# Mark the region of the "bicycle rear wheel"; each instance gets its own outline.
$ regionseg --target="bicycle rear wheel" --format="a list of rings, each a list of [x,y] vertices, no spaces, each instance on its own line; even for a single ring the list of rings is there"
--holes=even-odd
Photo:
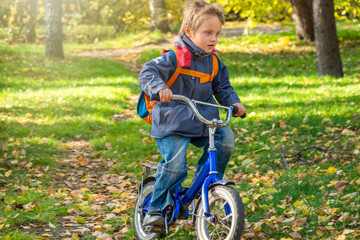
[[[143,225],[143,220],[144,218],[146,213],[143,207],[147,207],[147,203],[153,190],[154,185],[155,181],[152,181],[147,183],[143,186],[142,195],[137,198],[134,210],[133,222],[135,233],[137,238],[143,240],[152,240],[156,239],[161,235],[158,233],[152,233],[148,234],[144,229],[142,225]],[[138,200],[142,200],[141,202]]]
[[[232,188],[227,186],[219,185],[209,189],[209,204],[210,212],[214,219],[212,222],[204,217],[203,203],[201,202],[197,209],[195,225],[197,236],[198,239],[203,240],[217,239],[226,240],[237,240],[241,239],[245,223],[245,219],[244,206],[241,198],[238,193]]]

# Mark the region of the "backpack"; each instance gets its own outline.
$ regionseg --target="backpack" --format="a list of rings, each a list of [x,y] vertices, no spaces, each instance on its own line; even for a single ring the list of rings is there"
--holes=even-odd
[[[173,56],[175,64],[175,69],[174,71],[166,83],[166,87],[170,88],[178,77],[180,73],[183,74],[198,77],[200,78],[200,83],[211,82],[217,76],[218,70],[218,60],[216,54],[212,53],[213,62],[213,66],[212,73],[210,74],[205,73],[179,67],[177,65],[177,50],[178,49],[174,48],[169,50]],[[137,112],[140,117],[148,123],[152,124],[152,118],[151,113],[153,108],[158,101],[151,101],[149,96],[142,90],[139,97],[137,104]]]

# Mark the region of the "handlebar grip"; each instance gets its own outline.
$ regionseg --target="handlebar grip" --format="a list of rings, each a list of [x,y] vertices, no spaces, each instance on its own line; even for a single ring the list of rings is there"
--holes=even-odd
[[[160,101],[160,98],[158,94],[151,94],[150,96],[150,100],[153,101]]]
[[[235,115],[238,111],[238,107],[234,105],[233,104],[232,115],[232,116],[236,116]]]
[[[233,105],[232,116],[236,116],[235,115],[238,111],[238,107]],[[246,113],[245,113],[239,117],[244,118],[246,117]]]

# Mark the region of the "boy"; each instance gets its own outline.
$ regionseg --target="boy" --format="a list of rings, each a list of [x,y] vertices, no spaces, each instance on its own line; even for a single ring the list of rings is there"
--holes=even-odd
[[[219,59],[219,66],[216,78],[208,81],[202,81],[198,78],[190,75],[180,74],[171,87],[167,87],[165,83],[173,73],[175,66],[175,62],[171,53],[167,52],[159,57],[145,64],[138,78],[139,85],[148,95],[159,94],[160,100],[154,107],[152,111],[152,125],[151,134],[156,140],[158,147],[163,159],[158,165],[155,184],[148,212],[143,221],[143,227],[149,226],[164,227],[164,219],[160,211],[173,203],[172,195],[187,176],[187,170],[186,151],[189,144],[204,148],[204,153],[197,165],[195,174],[199,171],[207,159],[208,137],[207,126],[195,117],[187,105],[179,100],[172,100],[173,94],[183,95],[191,99],[217,104],[213,95],[220,104],[228,106],[233,105],[238,106],[238,111],[235,116],[242,116],[246,111],[230,83],[229,76],[226,66]],[[224,22],[224,12],[218,7],[203,0],[188,2],[184,10],[184,16],[179,35],[174,44],[177,50],[177,66],[205,73],[211,74],[213,63],[212,53],[217,51],[215,47]],[[216,130],[215,143],[217,150],[217,163],[219,175],[222,178],[233,149],[235,136],[230,128],[221,128]],[[202,105],[197,105],[199,112],[207,119],[219,118],[218,109]]]

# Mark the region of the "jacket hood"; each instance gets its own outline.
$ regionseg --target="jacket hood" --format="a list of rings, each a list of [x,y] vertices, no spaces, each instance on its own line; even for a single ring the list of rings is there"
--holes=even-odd
[[[191,65],[191,57],[192,55],[196,57],[202,57],[211,55],[211,53],[206,53],[206,51],[197,46],[185,35],[182,37],[178,36],[175,41],[173,45],[177,48],[178,54],[178,59],[179,65],[180,67],[189,66]],[[212,51],[215,52],[221,53],[219,50],[215,49]]]

